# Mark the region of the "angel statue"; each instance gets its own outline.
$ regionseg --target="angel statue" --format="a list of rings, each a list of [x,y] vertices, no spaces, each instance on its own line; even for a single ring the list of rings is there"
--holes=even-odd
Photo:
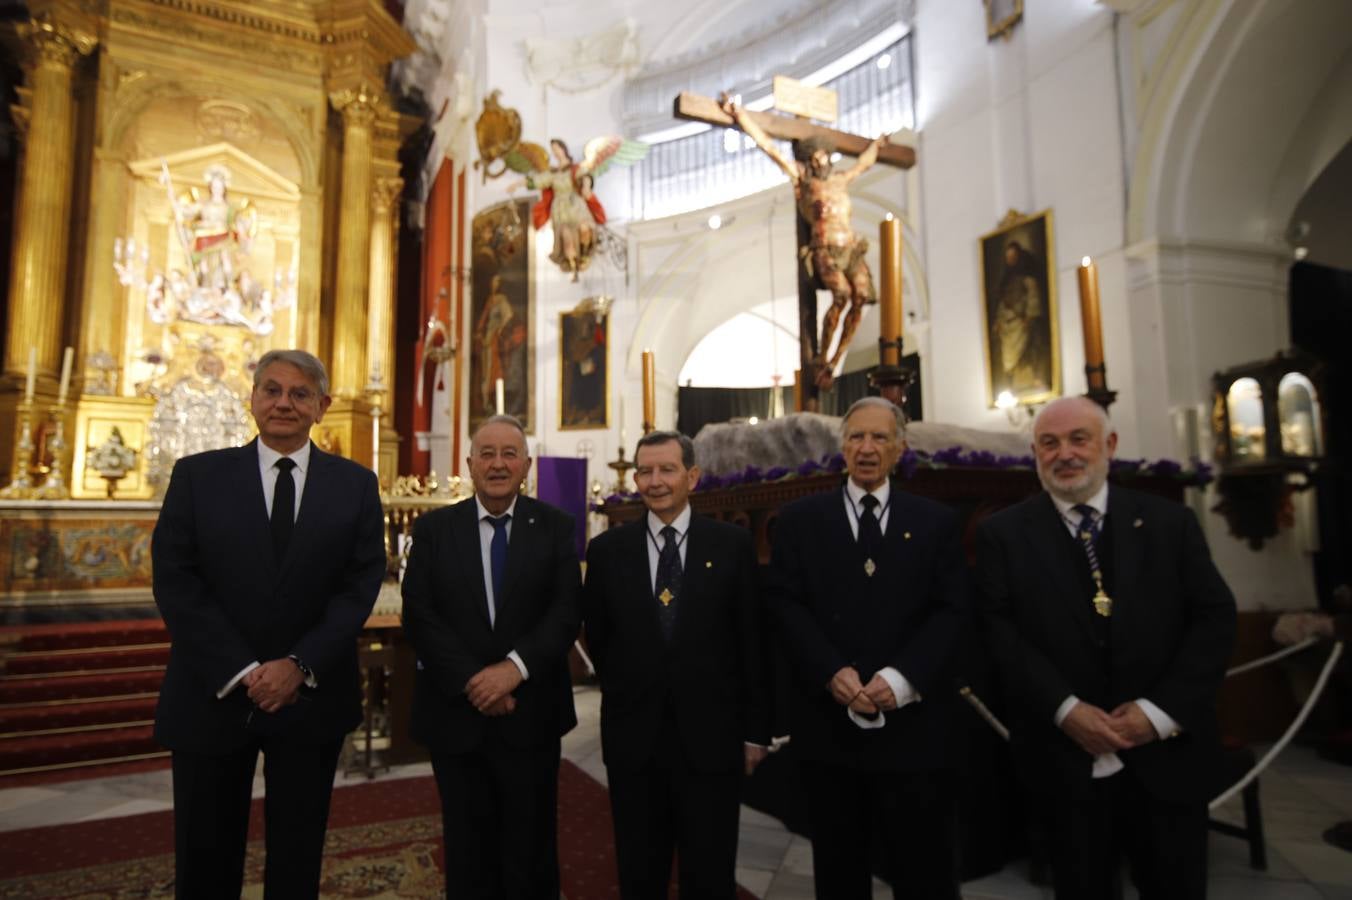
[[[537,230],[553,219],[554,241],[550,258],[576,282],[580,272],[587,268],[606,222],[605,210],[592,191],[593,183],[614,163],[632,165],[645,157],[649,148],[647,144],[612,135],[594,138],[586,143],[582,162],[574,162],[566,144],[556,137],[549,142],[557,164],[550,167],[548,153],[539,145],[527,142],[520,143],[503,157],[508,167],[526,175],[525,179],[508,186],[509,193],[522,186],[541,190],[541,198],[532,209],[532,223]]]

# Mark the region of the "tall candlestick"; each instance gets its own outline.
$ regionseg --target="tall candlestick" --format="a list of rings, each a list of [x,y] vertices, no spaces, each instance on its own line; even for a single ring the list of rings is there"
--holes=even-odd
[[[1097,268],[1093,261],[1087,256],[1082,259],[1078,272],[1085,359],[1085,368],[1089,391],[1106,391],[1106,373],[1103,350]]]
[[[643,433],[647,434],[655,429],[655,363],[653,351],[645,348],[642,352],[643,419]]]
[[[26,371],[25,393],[24,398],[26,402],[32,402],[35,388],[36,366],[36,348],[30,346]]]
[[[497,415],[503,415],[505,410],[505,386],[503,378],[500,377],[495,380],[495,410]]]
[[[67,346],[64,351],[58,393],[57,404],[63,404],[67,398],[73,361],[73,347]]]
[[[880,364],[884,366],[900,366],[900,343],[902,335],[902,234],[900,221],[890,214],[880,225],[881,281],[880,312]]]

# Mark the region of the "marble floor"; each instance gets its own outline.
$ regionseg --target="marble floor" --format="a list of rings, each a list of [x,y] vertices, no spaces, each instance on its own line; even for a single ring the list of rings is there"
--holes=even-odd
[[[1212,834],[1210,900],[1352,900],[1352,853],[1327,845],[1321,834],[1338,821],[1352,818],[1352,771],[1321,759],[1305,747],[1291,746],[1262,777],[1262,803],[1268,839],[1269,870],[1260,873],[1248,868],[1246,845],[1237,839]],[[0,841],[8,830],[162,810],[171,807],[168,770],[133,775],[0,790]],[[765,815],[743,808],[738,864],[738,881],[764,900],[810,900],[813,895],[810,844]],[[580,724],[564,741],[564,756],[604,784],[605,778],[598,735],[599,695],[594,689],[580,688],[576,694]],[[996,874],[962,885],[966,900],[1050,900],[1052,891],[1029,884],[1024,863],[1018,861]],[[378,777],[395,778],[431,774],[429,765],[402,766]],[[1217,813],[1220,818],[1240,822],[1238,798]],[[338,784],[366,782],[365,776],[339,775]],[[890,890],[877,882],[875,898],[890,898]]]

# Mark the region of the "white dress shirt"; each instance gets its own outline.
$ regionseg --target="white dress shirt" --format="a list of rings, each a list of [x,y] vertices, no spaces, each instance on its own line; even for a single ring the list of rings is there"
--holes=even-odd
[[[664,543],[661,530],[667,526],[657,515],[649,511],[646,515],[645,523],[648,531],[649,538],[646,542],[649,566],[650,582],[653,591],[656,591],[657,568],[660,557],[660,550]],[[692,515],[691,508],[688,503],[672,522],[670,526],[675,529],[682,570],[684,570],[687,550],[686,538]]]
[[[295,487],[295,501],[292,520],[298,520],[312,444],[307,440],[301,448],[289,454],[284,454],[269,447],[259,438],[256,443],[262,485],[267,513],[270,521],[272,515],[273,501],[279,470],[275,464],[285,455],[296,464],[291,473]],[[261,665],[258,661],[252,661],[217,692],[217,698],[223,698],[235,688],[246,674]],[[307,687],[317,687],[317,682],[312,676],[306,679]]]
[[[1182,730],[1177,722],[1155,704],[1144,698],[1137,698],[1135,702],[1152,724],[1158,736],[1162,738],[1173,737]],[[1078,530],[1081,516],[1074,508],[1076,504],[1064,501],[1049,494],[1069,533],[1079,542]],[[1102,778],[1112,775],[1125,767],[1116,753],[1106,753],[1094,757],[1092,778]],[[1084,503],[1096,511],[1095,523],[1102,523],[1106,515],[1109,489],[1106,481],[1098,491]],[[1055,714],[1055,723],[1059,728],[1070,712],[1080,701],[1072,693],[1061,703]]]
[[[495,530],[489,519],[493,515],[484,508],[477,495],[474,499],[479,526],[481,556],[485,591],[487,599],[490,624],[495,624],[497,602],[492,581],[491,544]],[[529,678],[528,669],[516,650],[512,650],[507,657],[516,665],[524,681]],[[501,515],[512,515],[505,527],[509,543],[515,519],[516,497]]]
[[[844,496],[847,518],[854,538],[858,541],[859,517],[863,512],[862,502],[865,495],[871,493],[879,503],[876,512],[881,533],[885,535],[890,518],[890,482],[886,480],[878,487],[869,493],[851,479],[847,479]],[[877,672],[891,687],[898,709],[912,702],[919,702],[922,698],[906,678],[895,667],[887,666]],[[847,717],[862,729],[881,728],[886,722],[882,712],[874,719],[864,718],[847,707]]]

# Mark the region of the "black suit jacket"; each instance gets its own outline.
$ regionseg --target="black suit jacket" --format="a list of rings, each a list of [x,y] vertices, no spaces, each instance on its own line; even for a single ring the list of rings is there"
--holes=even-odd
[[[653,759],[664,716],[673,714],[688,765],[699,771],[728,771],[742,768],[744,741],[769,745],[759,597],[756,592],[754,547],[748,530],[699,516],[692,516],[686,538],[686,556],[674,630],[669,643],[661,634],[649,568],[647,514],[638,521],[606,531],[592,540],[587,551],[587,575],[583,604],[588,648],[599,675],[602,692],[601,729],[603,756],[606,766],[636,769]]]
[[[1098,646],[1090,590],[1082,579],[1079,553],[1049,495],[1042,493],[992,516],[978,528],[978,579],[983,598],[983,628],[1010,698],[1012,738],[1040,776],[1053,782],[1082,782],[1090,779],[1092,759],[1054,724],[1056,708],[1071,694],[1106,711],[1141,697],[1152,702],[1181,725],[1181,735],[1120,753],[1125,766],[1150,790],[1174,797],[1202,797],[1213,784],[1207,773],[1217,746],[1215,700],[1233,644],[1236,614],[1233,596],[1214,566],[1195,516],[1182,504],[1112,485],[1101,539],[1111,541],[1113,583],[1106,588],[1114,603],[1106,649]]]
[[[356,640],[375,602],[386,569],[382,511],[374,472],[312,446],[300,510],[285,559],[275,560],[255,443],[193,455],[176,462],[152,539],[153,595],[171,635],[170,657],[159,698],[154,736],[166,748],[199,752],[223,752],[243,746],[250,733],[285,734],[307,741],[326,741],[342,736],[362,721]],[[249,663],[280,658],[295,653],[316,674],[317,689],[302,689],[301,700],[273,714],[254,711],[242,685],[220,700],[215,693]]]
[[[801,758],[878,771],[926,771],[950,766],[950,731],[956,698],[953,665],[967,623],[969,582],[960,547],[958,517],[942,504],[906,493],[892,484],[887,531],[871,578],[864,571],[865,556],[853,536],[841,489],[804,498],[784,507],[775,525],[768,598],[796,682],[791,704],[792,745]],[[885,714],[885,727],[865,731],[852,722],[827,687],[837,670],[852,665],[865,684],[884,667],[895,667],[921,695],[921,700]]]
[[[437,751],[459,753],[477,749],[491,726],[511,747],[538,747],[556,740],[576,724],[567,657],[579,629],[579,568],[574,542],[575,520],[565,512],[526,496],[519,496],[512,519],[502,597],[497,598],[495,626],[489,621],[476,502],[467,500],[418,518],[403,583],[403,625],[422,666],[416,675],[411,727],[415,738]],[[530,675],[514,692],[516,711],[500,718],[485,717],[468,702],[464,685],[483,667],[503,661],[515,649]]]

